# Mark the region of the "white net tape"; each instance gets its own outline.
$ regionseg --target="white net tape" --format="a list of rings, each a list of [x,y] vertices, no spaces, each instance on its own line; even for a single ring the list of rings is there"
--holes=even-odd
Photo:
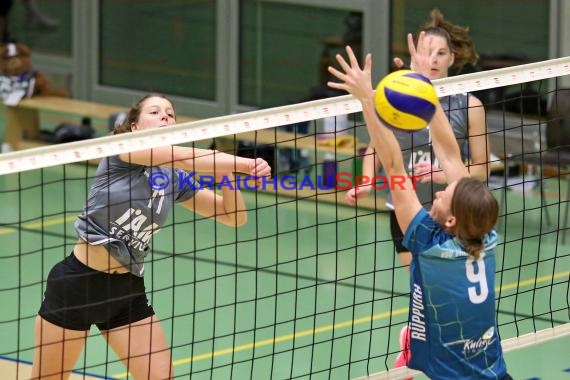
[[[350,95],[338,97],[226,116],[179,124],[171,127],[105,137],[77,142],[31,149],[0,155],[0,175],[89,160],[161,146],[187,143],[229,135],[262,130],[279,126],[353,113],[361,111],[360,103]],[[439,96],[483,90],[562,76],[570,74],[570,56],[535,63],[435,80],[433,83]]]
[[[570,336],[570,324],[564,324],[552,328],[548,328],[532,333],[527,334],[517,337],[507,339],[502,341],[501,344],[504,352],[507,352],[546,342],[550,340]],[[421,375],[421,372],[409,369],[406,367],[401,367],[399,368],[382,372],[368,376],[355,379],[353,380],[397,380],[406,379],[414,376]]]

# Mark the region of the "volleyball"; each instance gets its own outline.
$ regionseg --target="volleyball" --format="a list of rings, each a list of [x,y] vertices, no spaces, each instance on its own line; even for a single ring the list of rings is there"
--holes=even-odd
[[[429,79],[422,75],[411,70],[399,70],[385,76],[379,83],[376,89],[374,100],[377,113],[382,122],[387,126],[401,130],[413,132],[425,128],[431,120],[435,112],[438,100],[436,92]]]

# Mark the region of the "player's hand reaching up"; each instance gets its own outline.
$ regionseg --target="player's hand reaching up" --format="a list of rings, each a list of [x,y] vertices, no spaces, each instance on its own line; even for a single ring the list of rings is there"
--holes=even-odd
[[[408,33],[407,38],[409,52],[411,57],[411,61],[410,65],[411,69],[423,75],[428,78],[430,77],[431,63],[437,54],[438,53],[437,49],[433,48],[433,36],[427,36],[423,30],[418,37],[417,47],[414,44],[412,33]]]
[[[399,57],[395,57],[394,56],[393,61],[395,65],[398,69],[406,69],[406,67],[404,61]],[[410,69],[411,69],[413,70],[414,69],[410,67]]]
[[[371,55],[367,54],[365,59],[364,68],[361,69],[352,49],[347,45],[346,50],[350,64],[347,63],[343,57],[339,54],[335,56],[344,73],[330,66],[328,68],[329,72],[341,81],[341,83],[335,82],[329,82],[327,83],[329,87],[346,91],[361,101],[369,100],[373,100],[373,90],[371,82],[371,68],[372,64]]]

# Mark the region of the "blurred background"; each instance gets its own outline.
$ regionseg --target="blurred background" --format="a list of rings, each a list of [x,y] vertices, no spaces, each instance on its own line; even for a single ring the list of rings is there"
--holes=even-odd
[[[174,98],[179,113],[202,118],[282,105],[336,95],[324,86],[328,78],[326,67],[347,43],[360,53],[371,52],[374,57],[374,79],[377,80],[391,70],[393,56],[406,56],[405,34],[416,30],[428,17],[431,9],[438,7],[446,18],[459,25],[468,26],[481,58],[477,66],[464,69],[468,71],[486,70],[570,55],[569,26],[564,23],[570,19],[570,4],[561,0],[481,0],[473,1],[437,0],[160,0],[49,0],[33,1],[34,12],[30,12],[28,0],[16,0],[8,16],[11,39],[28,45],[32,48],[34,66],[46,74],[58,85],[66,88],[74,98],[127,106],[141,95],[150,91],[164,93]],[[503,95],[489,93],[483,97],[495,97]]]

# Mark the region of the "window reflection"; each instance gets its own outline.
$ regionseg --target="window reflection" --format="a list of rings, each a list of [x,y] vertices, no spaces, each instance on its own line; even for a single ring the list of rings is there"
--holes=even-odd
[[[411,32],[415,33],[429,18],[431,10],[436,7],[444,14],[445,18],[459,25],[469,27],[469,33],[480,56],[479,60],[475,66],[469,65],[459,70],[450,70],[450,75],[463,74],[476,71],[490,70],[545,60],[549,58],[549,0],[489,0],[468,5],[455,0],[441,0],[434,4],[434,2],[422,0],[392,0],[392,56],[404,58],[405,62],[410,62],[407,52],[406,33]],[[488,108],[502,108],[505,99],[512,99],[531,94],[536,98],[539,91],[537,83],[528,83],[522,90],[520,86],[504,87],[483,91],[476,94]]]
[[[100,29],[106,31],[100,34],[100,78],[102,84],[146,91],[151,91],[200,99],[215,100],[216,66],[216,1],[208,0],[181,1],[177,0],[146,1],[134,0],[101,0],[101,8]]]
[[[255,0],[240,0],[240,9],[239,103],[257,107],[268,107],[294,103],[299,101],[331,96],[330,90],[325,86],[328,75],[326,68],[331,62],[337,52],[343,52],[345,43],[350,43],[359,50],[362,43],[362,14],[343,10],[330,9]]]
[[[39,52],[58,56],[71,57],[72,53],[72,9],[71,0],[13,0],[13,4],[7,15],[9,40],[23,43],[29,46],[33,52]],[[6,7],[8,3],[6,0],[0,0],[3,2],[2,8]]]
[[[481,57],[477,70],[487,70],[548,59],[548,53],[549,27],[549,0],[490,0],[467,6],[462,2],[454,0],[441,0],[434,4],[434,2],[422,0],[392,0],[392,56],[407,56],[406,36],[407,32],[416,32],[420,25],[427,21],[431,10],[436,7],[443,13],[446,18],[460,25],[469,27],[470,34]]]

